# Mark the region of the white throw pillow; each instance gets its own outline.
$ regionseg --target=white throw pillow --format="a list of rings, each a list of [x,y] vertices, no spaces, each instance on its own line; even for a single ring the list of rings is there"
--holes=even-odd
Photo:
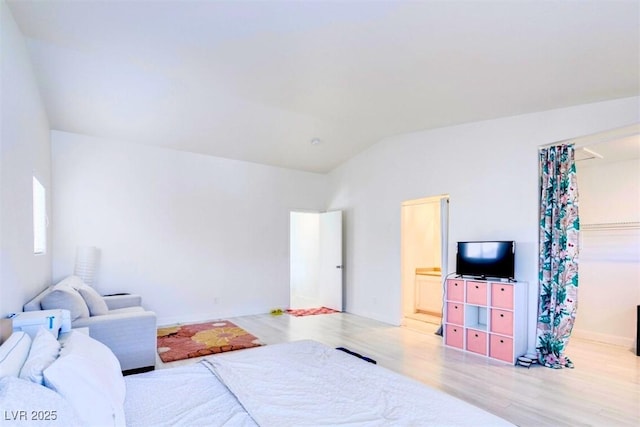
[[[23,331],[15,332],[0,346],[0,378],[7,377],[7,376],[18,377],[23,366],[28,356],[32,340],[31,340],[30,336]]]
[[[91,316],[106,315],[109,311],[108,307],[102,296],[90,286],[83,284],[78,290],[88,307]]]
[[[37,333],[32,342],[28,357],[20,372],[20,378],[42,385],[44,381],[43,374],[44,369],[51,365],[59,355],[60,349],[60,344],[53,334],[44,328],[40,328]]]
[[[72,407],[62,396],[43,386],[21,379],[13,377],[7,377],[0,380],[0,407],[3,411],[2,418],[5,422],[0,425],[33,426],[82,426],[83,424]]]
[[[58,309],[65,309],[70,311],[71,322],[82,317],[89,317],[89,310],[84,300],[79,292],[69,286],[60,286],[56,285],[53,290],[43,297],[41,301],[41,306],[43,310]]]
[[[62,280],[56,284],[55,284],[53,288],[54,290],[60,287],[70,287],[77,290],[84,285],[84,283],[80,277],[75,275],[71,275],[66,277]]]
[[[45,385],[60,394],[68,400],[83,421],[88,425],[125,426],[124,403],[126,388],[118,360],[106,346],[88,336],[73,330],[64,343],[59,358],[44,371]]]

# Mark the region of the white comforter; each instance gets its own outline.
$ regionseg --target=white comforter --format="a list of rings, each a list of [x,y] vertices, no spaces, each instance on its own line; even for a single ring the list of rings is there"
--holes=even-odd
[[[124,377],[127,390],[125,404],[126,423],[128,427],[190,426],[226,427],[256,427],[255,423],[233,395],[201,362],[191,365],[159,370],[147,373]]]
[[[127,395],[124,407],[128,426],[257,426],[329,426],[497,426],[510,425],[506,421],[467,403],[408,378],[313,341],[300,341],[291,343],[273,345],[222,354],[210,357],[197,364],[126,377]]]
[[[207,361],[220,379],[238,399],[254,420],[261,426],[319,426],[323,425],[372,426],[449,426],[458,425],[491,426],[511,425],[506,421],[467,403],[381,367],[312,341],[299,341],[290,343],[268,346],[210,357]]]

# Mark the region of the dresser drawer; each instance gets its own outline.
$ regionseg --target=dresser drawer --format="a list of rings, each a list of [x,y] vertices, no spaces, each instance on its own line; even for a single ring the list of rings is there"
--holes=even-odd
[[[497,309],[491,309],[491,325],[490,329],[492,333],[493,332],[513,336],[513,312]]]
[[[457,301],[464,302],[464,281],[460,280],[448,279],[447,282],[447,287],[446,291],[447,299],[453,301]]]
[[[491,305],[495,307],[513,309],[513,298],[514,292],[513,285],[509,284],[499,283],[491,283]]]
[[[467,349],[468,351],[484,355],[487,355],[487,336],[485,332],[469,329],[468,329],[466,334],[467,340]]]
[[[490,334],[490,349],[489,356],[493,358],[505,361],[510,363],[514,363],[513,354],[513,340],[510,338]]]
[[[487,305],[487,284],[484,282],[479,282],[469,281],[466,285],[466,302],[470,304],[479,305]]]
[[[447,324],[445,330],[445,343],[446,345],[463,349],[463,327],[454,325]]]
[[[446,323],[453,323],[461,325],[465,324],[464,323],[464,305],[461,303],[451,302],[447,302],[447,308]]]

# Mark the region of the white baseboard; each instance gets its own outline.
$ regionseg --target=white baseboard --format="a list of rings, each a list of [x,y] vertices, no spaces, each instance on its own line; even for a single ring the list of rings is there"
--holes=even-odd
[[[254,313],[243,313],[232,315],[226,312],[219,312],[214,314],[210,313],[202,313],[179,316],[157,317],[157,324],[159,327],[168,326],[172,326],[180,324],[192,324],[220,320],[227,320],[231,317],[238,317],[244,315],[256,314]]]
[[[633,338],[624,337],[584,330],[574,329],[572,332],[572,336],[578,338],[609,344],[620,346],[634,350],[635,350],[635,339]]]

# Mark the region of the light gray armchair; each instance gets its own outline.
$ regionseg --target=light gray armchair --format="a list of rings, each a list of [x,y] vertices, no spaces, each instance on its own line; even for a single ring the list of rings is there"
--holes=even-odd
[[[47,301],[47,295],[59,288],[59,284],[54,287],[47,288],[23,306],[24,311],[31,311],[55,308],[71,310],[72,328],[88,328],[91,337],[101,342],[111,349],[118,359],[123,371],[134,370],[148,370],[154,368],[156,359],[156,316],[154,312],[146,311],[141,305],[141,297],[137,295],[119,295],[102,297],[108,309],[104,314],[94,315],[88,315],[88,309],[79,311],[77,306],[72,307],[66,306],[51,307],[50,297]]]

